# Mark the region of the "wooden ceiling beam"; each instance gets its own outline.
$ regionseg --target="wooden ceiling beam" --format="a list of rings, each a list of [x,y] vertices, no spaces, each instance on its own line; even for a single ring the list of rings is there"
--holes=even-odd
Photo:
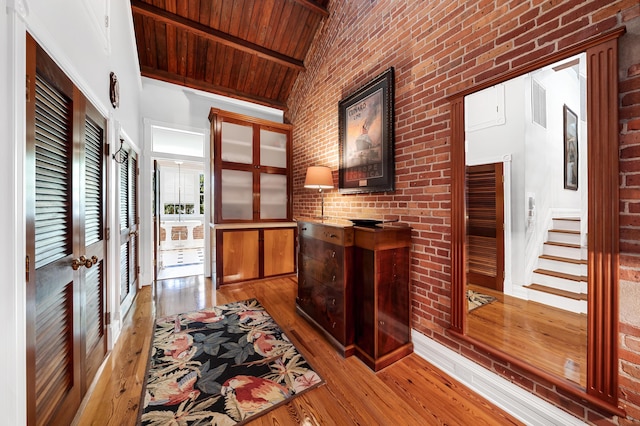
[[[258,104],[286,111],[287,107],[285,103],[277,100],[258,96],[253,96],[246,93],[233,90],[227,87],[220,86],[204,82],[204,81],[186,77],[178,74],[165,71],[161,71],[148,66],[141,66],[141,75],[145,77],[195,89],[249,102]]]
[[[297,3],[303,6],[317,14],[322,16],[326,18],[330,15],[327,9],[319,4],[315,1],[311,0],[293,0]]]
[[[165,24],[175,26],[209,40],[252,54],[254,54],[262,58],[299,71],[305,71],[304,63],[300,60],[284,55],[280,53],[246,41],[210,27],[175,14],[139,0],[131,0],[132,11],[152,18],[165,23]],[[304,3],[309,3],[309,1],[304,1]]]

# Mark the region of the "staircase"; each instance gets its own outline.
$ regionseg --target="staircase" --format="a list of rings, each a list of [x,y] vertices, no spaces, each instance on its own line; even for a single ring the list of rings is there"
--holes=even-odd
[[[587,313],[587,258],[586,247],[581,247],[580,218],[553,218],[552,229],[548,229],[548,236],[543,248],[543,253],[539,256],[537,267],[533,272],[531,285],[524,286],[528,291],[529,300],[577,313]]]

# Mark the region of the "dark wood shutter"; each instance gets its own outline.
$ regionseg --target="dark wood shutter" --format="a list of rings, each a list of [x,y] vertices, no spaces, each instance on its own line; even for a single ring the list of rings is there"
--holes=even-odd
[[[103,202],[103,148],[104,132],[102,128],[88,118],[85,122],[85,244],[88,246],[103,239],[103,213],[104,209]]]
[[[72,254],[71,189],[71,126],[72,108],[71,101],[62,93],[38,75],[36,79],[35,110],[35,267],[45,275],[47,266]],[[40,279],[36,291],[35,356],[36,378],[36,414],[38,422],[47,423],[74,384],[73,357],[73,278],[70,269],[61,282],[48,281],[44,276]]]
[[[26,342],[27,424],[32,425],[70,424],[93,377],[106,355],[105,300],[105,274],[104,259],[106,243],[104,239],[105,199],[104,131],[107,122],[31,37],[26,35],[26,77],[27,89],[26,106],[25,189],[26,243],[28,270],[26,285]]]
[[[467,212],[468,216],[467,227],[467,282],[497,290],[502,292],[504,279],[504,219],[502,168],[502,163],[473,166],[467,167]]]
[[[120,272],[121,276],[120,293],[121,312],[126,312],[130,306],[137,288],[138,266],[138,210],[137,197],[138,187],[137,158],[136,153],[125,142],[123,146],[124,152],[122,156],[123,162],[119,165],[120,187],[119,201],[120,227]]]
[[[137,196],[138,198],[138,183],[137,174],[138,170],[137,159],[136,155],[130,155],[130,166],[129,170],[130,178],[130,187],[128,203],[129,207],[129,217],[130,221],[129,225],[130,245],[130,282],[129,280],[130,289],[136,287],[137,283],[139,260],[138,251],[139,253],[138,224],[138,216],[139,218]]]
[[[106,306],[105,275],[105,262],[106,242],[104,238],[105,208],[105,159],[104,151],[106,122],[94,110],[90,109],[87,114],[91,113],[96,116],[96,122],[88,116],[85,120],[84,133],[84,224],[85,228],[84,249],[87,258],[92,258],[96,261],[93,266],[86,269],[83,282],[84,294],[83,314],[85,335],[85,385],[90,384],[98,370],[107,350],[105,315]]]
[[[71,169],[70,165],[71,117],[72,112],[70,100],[38,75],[36,79],[36,113],[35,117],[36,163],[35,255],[36,268],[47,265],[72,253],[70,210]]]

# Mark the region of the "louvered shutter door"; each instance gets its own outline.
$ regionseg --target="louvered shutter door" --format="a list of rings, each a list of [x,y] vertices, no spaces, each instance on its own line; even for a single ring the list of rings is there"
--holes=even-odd
[[[468,217],[467,230],[468,239],[467,244],[468,253],[467,262],[468,283],[480,285],[502,291],[503,267],[503,251],[500,247],[503,243],[502,210],[502,165],[498,163],[486,165],[472,166],[467,167],[467,213]]]
[[[36,338],[35,362],[36,372],[36,416],[38,424],[46,424],[74,384],[73,368],[73,273],[62,274],[62,282],[48,279],[46,267],[72,254],[71,160],[72,156],[71,141],[71,101],[38,75],[36,79],[35,148],[35,263],[37,273],[35,334]]]
[[[38,76],[36,83],[36,211],[35,216],[36,238],[35,242],[36,252],[36,268],[49,264],[72,253],[70,215],[71,203],[70,196],[71,174],[70,160],[71,156],[70,147],[71,133],[70,126],[71,118],[70,101],[46,82]]]
[[[136,285],[137,281],[138,257],[137,255],[139,242],[138,237],[138,208],[137,197],[138,193],[137,164],[137,159],[135,155],[131,155],[130,180],[130,185],[129,204],[130,214],[129,216],[130,222],[129,226],[133,234],[130,233],[130,262],[131,266],[130,275],[130,289]]]
[[[85,122],[85,245],[90,245],[103,239],[103,196],[102,192],[103,184],[103,162],[102,155],[103,129],[91,120],[87,119]]]
[[[104,158],[103,154],[104,132],[103,126],[86,117],[85,122],[84,153],[84,160],[85,168],[84,175],[85,253],[89,259],[94,254],[98,260],[96,264],[86,270],[84,278],[85,302],[83,308],[85,312],[84,316],[85,328],[86,382],[91,383],[106,353],[105,324],[105,280],[104,255],[105,251],[104,232]]]
[[[124,161],[120,166],[120,230],[125,236],[130,224],[129,209],[129,156],[123,154]],[[120,302],[122,303],[127,297],[130,291],[130,249],[127,236],[121,241],[120,254]]]

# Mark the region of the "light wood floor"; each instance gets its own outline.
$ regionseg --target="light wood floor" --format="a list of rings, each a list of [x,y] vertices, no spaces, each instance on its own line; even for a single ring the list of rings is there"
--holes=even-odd
[[[145,375],[154,315],[162,316],[255,297],[260,301],[319,374],[326,380],[325,384],[260,417],[250,424],[257,425],[433,425],[512,425],[523,424],[413,354],[375,374],[355,357],[344,359],[303,319],[295,313],[296,281],[291,277],[259,282],[225,286],[219,291],[213,291],[211,281],[195,277],[158,282],[155,303],[151,287],[145,287],[140,291],[125,322],[122,334],[106,363],[93,391],[76,418],[76,425],[136,425]]]
[[[489,345],[545,371],[577,383],[582,387],[586,387],[587,321],[587,315],[578,314],[537,303],[516,298],[483,287],[470,285],[469,288],[475,291],[496,297],[497,301],[471,311],[467,316],[467,334],[484,342]]]

